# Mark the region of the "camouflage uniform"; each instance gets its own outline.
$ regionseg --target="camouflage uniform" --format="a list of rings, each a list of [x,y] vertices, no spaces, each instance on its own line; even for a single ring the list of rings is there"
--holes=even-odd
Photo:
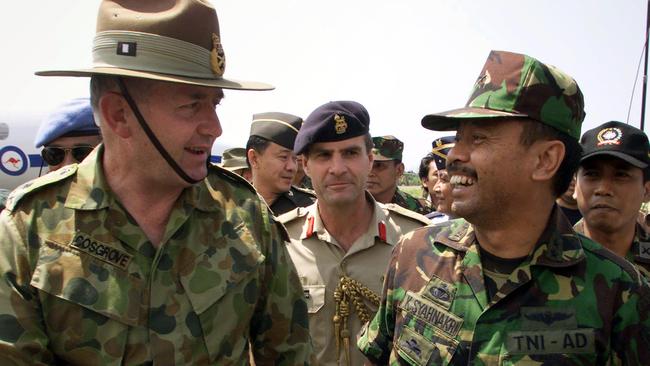
[[[363,323],[356,312],[361,311],[351,298],[348,304],[349,318],[343,318],[339,330],[345,330],[350,335],[348,348],[341,340],[341,350],[337,352],[337,334],[333,320],[339,306],[335,298],[335,292],[343,277],[351,279],[374,293],[375,303],[364,295],[358,297],[359,303],[367,307],[365,316],[370,319],[376,310],[385,271],[392,249],[396,245],[402,234],[425,225],[428,221],[422,216],[392,204],[385,205],[375,202],[370,194],[366,194],[368,200],[373,202],[374,216],[367,232],[356,241],[346,253],[340,247],[324,226],[318,213],[317,203],[305,208],[299,208],[278,218],[287,228],[291,241],[288,247],[291,257],[297,268],[304,290],[308,305],[310,329],[316,357],[320,365],[339,365],[336,356],[340,357],[340,364],[344,364],[346,348],[350,353],[350,365],[361,365],[364,357],[354,346],[355,337]]]
[[[391,202],[402,207],[420,214],[425,215],[433,211],[433,209],[428,201],[414,197],[407,193],[397,188]]]
[[[635,234],[631,247],[625,257],[625,259],[634,264],[639,271],[650,280],[650,236],[646,230],[637,222]],[[573,228],[577,233],[584,234],[584,219],[582,219],[577,222]]]
[[[646,364],[650,358],[650,288],[631,264],[585,237],[574,233],[566,220],[556,208],[536,248],[510,276],[507,282],[491,300],[487,297],[478,245],[472,225],[461,219],[415,231],[398,244],[393,253],[384,285],[382,300],[377,315],[360,337],[358,345],[366,357],[379,364],[402,365],[563,365]]]
[[[316,197],[314,192],[309,190],[293,186],[292,186],[288,192],[282,192],[270,206],[273,213],[278,216],[290,211],[298,207],[306,207],[311,205],[315,201]]]
[[[104,177],[100,158],[104,147],[100,145],[82,164],[70,166],[26,184],[14,191],[0,217],[0,273],[3,279],[0,284],[0,364],[48,364],[131,365],[149,363],[164,365],[248,365],[249,348],[257,365],[307,365],[310,351],[306,306],[298,278],[285,247],[286,234],[248,183],[238,176],[211,165],[206,179],[186,189],[179,197],[171,213],[161,245],[157,250],[111,192]]]

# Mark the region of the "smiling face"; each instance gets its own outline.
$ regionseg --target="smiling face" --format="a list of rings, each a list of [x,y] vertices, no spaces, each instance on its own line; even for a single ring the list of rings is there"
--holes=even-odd
[[[451,184],[449,180],[449,175],[446,169],[438,170],[438,178],[435,185],[433,189],[437,204],[436,209],[438,211],[449,215],[452,214],[451,205],[452,207],[452,188]]]
[[[515,120],[503,120],[499,121],[462,121],[458,128],[456,145],[449,151],[446,170],[449,174],[453,202],[451,208],[453,215],[463,217],[474,224],[502,219],[518,210],[521,203],[526,201],[531,182],[529,178],[533,163],[526,148],[520,142],[522,124]]]
[[[253,183],[256,188],[266,196],[272,196],[281,194],[290,190],[292,181],[297,169],[296,164],[296,156],[293,151],[273,142],[269,142],[268,146],[260,153],[252,149],[252,153],[249,158],[253,171]]]
[[[198,180],[203,179],[207,174],[207,161],[210,155],[212,146],[217,137],[221,135],[222,129],[215,109],[223,97],[222,89],[155,81],[137,80],[134,86],[139,91],[134,98],[143,116],[163,146],[184,172],[192,178]],[[134,136],[131,146],[136,155],[133,159],[137,159],[142,166],[149,167],[145,170],[162,181],[169,180],[170,175],[175,176],[183,185],[187,185],[173,171],[151,143],[132,116],[132,128]],[[129,87],[134,84],[131,80]]]
[[[643,171],[620,159],[614,157],[602,156],[590,158],[582,162],[577,174],[576,194],[579,209],[582,214],[587,225],[591,228],[606,233],[613,233],[625,228],[634,226],[642,203],[650,198],[650,182],[643,183]]]
[[[339,206],[362,204],[365,199],[364,195],[367,178],[373,163],[373,155],[366,147],[364,135],[340,141],[316,143],[311,145],[308,152],[304,157],[304,168],[306,173],[310,177],[320,205]]]

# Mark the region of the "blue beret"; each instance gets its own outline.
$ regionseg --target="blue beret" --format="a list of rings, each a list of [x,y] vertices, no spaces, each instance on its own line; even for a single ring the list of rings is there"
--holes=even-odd
[[[295,140],[294,151],[297,155],[303,153],[311,144],[321,142],[331,142],[344,140],[363,135],[368,133],[370,120],[368,112],[361,104],[353,101],[334,101],[322,105],[314,110],[305,120]]]
[[[437,169],[441,170],[446,169],[446,164],[447,156],[450,150],[455,144],[455,136],[446,136],[439,138],[435,139],[432,143],[432,152],[433,156]]]
[[[59,137],[98,135],[101,132],[95,123],[89,98],[77,98],[68,101],[60,106],[43,120],[35,139],[35,145],[37,148],[48,144]]]

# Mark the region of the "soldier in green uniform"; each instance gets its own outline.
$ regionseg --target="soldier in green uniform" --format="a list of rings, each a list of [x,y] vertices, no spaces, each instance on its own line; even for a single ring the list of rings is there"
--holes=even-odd
[[[252,175],[250,167],[248,165],[246,158],[246,148],[237,147],[224,150],[222,157],[222,162],[218,165],[223,168],[241,176],[245,179],[250,182],[252,181]]]
[[[302,118],[290,114],[277,112],[254,114],[250,132],[250,136],[246,146],[247,154],[247,159],[252,169],[252,184],[262,196],[273,212],[277,216],[299,207],[305,207],[311,205],[315,199],[313,192],[291,185],[297,169],[296,156],[293,151],[296,136],[303,122]]]
[[[583,234],[633,263],[646,277],[650,278],[650,235],[638,221],[639,211],[642,204],[650,199],[650,148],[646,134],[639,129],[621,122],[611,121],[585,132],[581,140],[583,153],[577,175],[576,196],[578,207],[584,218],[576,223],[574,230]]]
[[[368,130],[370,121],[368,113],[361,104],[350,101],[335,101],[320,106],[308,116],[298,134],[294,149],[297,154],[303,154],[305,171],[311,178],[318,199],[313,205],[286,213],[278,218],[287,228],[291,241],[288,248],[300,276],[308,306],[310,329],[316,358],[320,366],[361,365],[364,356],[356,349],[354,336],[365,322],[369,321],[377,308],[384,273],[391,251],[403,233],[425,225],[429,221],[423,216],[393,204],[384,205],[376,202],[365,190],[365,183],[373,162],[372,143]]]
[[[579,135],[584,114],[582,93],[573,78],[558,69],[525,55],[492,50],[465,108],[425,116],[421,124],[428,129],[457,131],[456,143],[449,153],[447,165],[453,190],[452,212],[462,218],[411,232],[394,250],[386,277],[379,312],[358,339],[358,346],[372,363],[398,365],[639,365],[650,361],[650,287],[634,266],[591,240],[574,232],[555,204],[555,198],[566,190],[580,159]]]
[[[433,210],[429,202],[425,199],[414,197],[398,188],[398,181],[404,172],[404,165],[402,162],[402,155],[404,146],[402,141],[393,136],[390,135],[372,138],[374,159],[372,169],[368,177],[367,190],[372,194],[374,199],[381,203],[393,203],[423,215],[427,214]]]
[[[150,0],[101,2],[93,51],[92,69],[39,72],[40,75],[91,76],[91,102],[105,141],[80,164],[73,164],[14,189],[0,218],[0,365],[64,364],[69,365],[248,365],[250,357],[258,365],[306,365],[311,353],[306,308],[299,280],[286,249],[286,233],[252,188],[241,177],[208,163],[213,142],[222,132],[215,108],[223,96],[223,89],[270,89],[266,84],[235,81],[223,78],[224,58],[215,9],[205,1],[185,0],[169,3]]]

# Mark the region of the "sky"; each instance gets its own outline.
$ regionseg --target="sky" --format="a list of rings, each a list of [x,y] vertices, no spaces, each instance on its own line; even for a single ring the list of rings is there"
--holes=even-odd
[[[463,107],[490,50],[504,50],[527,54],[559,68],[575,78],[584,94],[586,114],[582,132],[611,120],[626,122],[632,99],[629,123],[638,127],[640,122],[642,69],[635,80],[645,40],[647,2],[639,0],[543,0],[409,0],[405,1],[365,0],[212,0],[220,20],[221,37],[227,60],[225,76],[234,79],[268,82],[277,88],[267,92],[226,91],[226,97],[217,109],[224,131],[220,139],[228,145],[243,147],[247,139],[252,115],[259,112],[280,111],[305,117],[318,106],[332,100],[356,100],[367,108],[371,117],[370,130],[372,136],[393,134],[405,143],[404,159],[407,169],[416,170],[420,160],[430,149],[432,140],[445,134],[424,129],[420,124],[423,115]],[[0,109],[48,112],[66,99],[88,95],[88,78],[36,77],[34,71],[89,66],[99,0],[33,0],[11,2],[5,8],[0,28],[2,43]]]

